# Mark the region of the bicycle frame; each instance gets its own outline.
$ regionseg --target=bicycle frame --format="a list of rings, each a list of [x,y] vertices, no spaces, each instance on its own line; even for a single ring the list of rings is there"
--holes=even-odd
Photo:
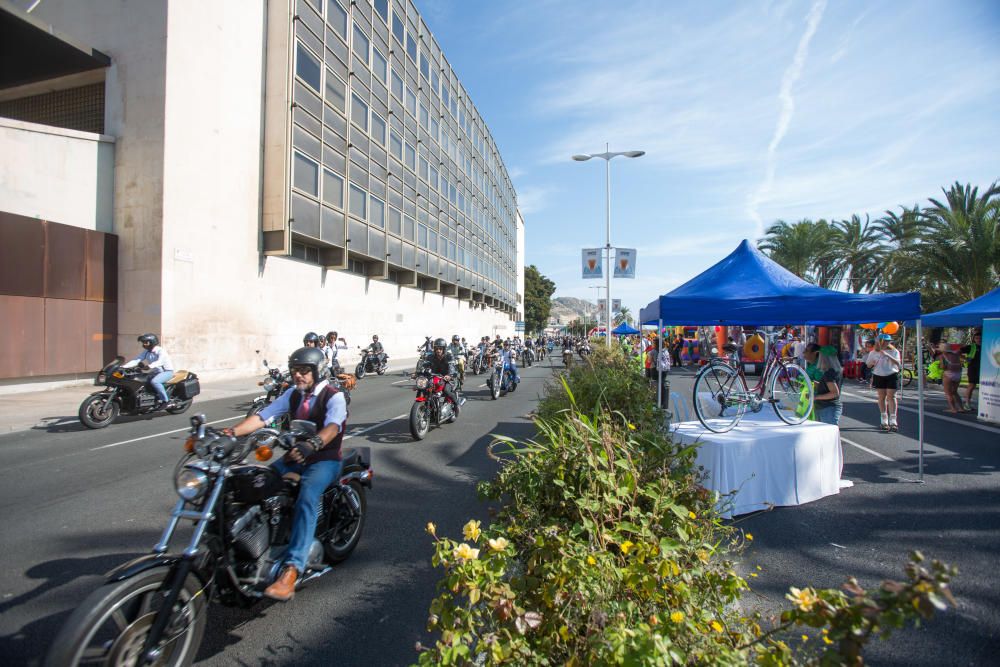
[[[748,386],[747,380],[742,363],[738,364],[734,364],[728,357],[716,357],[710,360],[708,365],[725,365],[735,370],[737,375],[733,379],[740,378],[744,387],[747,387],[747,394],[756,394],[763,399],[766,384],[766,380],[771,377],[771,373],[778,368],[784,369],[780,354],[778,347],[772,345],[769,350],[768,355],[765,361],[765,366],[757,380],[756,384],[752,388]]]

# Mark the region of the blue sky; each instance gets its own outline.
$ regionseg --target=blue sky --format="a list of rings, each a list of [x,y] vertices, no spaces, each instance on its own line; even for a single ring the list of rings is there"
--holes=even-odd
[[[613,280],[612,292],[635,312],[657,295],[681,284],[729,253],[744,238],[757,239],[774,220],[837,219],[925,202],[956,180],[984,187],[1000,177],[1000,4],[997,0],[936,2],[799,0],[740,2],[595,1],[589,0],[416,0],[419,9],[492,132],[516,187],[526,223],[527,260],[556,282],[558,296],[596,297],[595,283],[580,279],[580,248],[604,245],[604,161],[572,162],[571,154],[635,149],[648,151],[646,157],[612,161],[612,244],[638,248],[637,280]]]

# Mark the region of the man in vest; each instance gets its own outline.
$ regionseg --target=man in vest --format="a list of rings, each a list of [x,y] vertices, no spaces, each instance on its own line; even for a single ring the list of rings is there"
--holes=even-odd
[[[341,445],[347,418],[347,406],[344,394],[327,381],[327,361],[322,351],[314,347],[303,347],[289,356],[288,364],[294,385],[258,414],[249,417],[224,432],[237,437],[248,435],[287,414],[294,419],[308,420],[316,424],[317,432],[315,436],[300,442],[272,466],[283,475],[292,473],[301,475],[298,498],[294,510],[293,525],[284,569],[276,582],[265,590],[264,596],[281,601],[290,600],[294,595],[296,582],[305,570],[309,548],[313,540],[317,522],[317,507],[322,494],[339,476],[341,469]]]

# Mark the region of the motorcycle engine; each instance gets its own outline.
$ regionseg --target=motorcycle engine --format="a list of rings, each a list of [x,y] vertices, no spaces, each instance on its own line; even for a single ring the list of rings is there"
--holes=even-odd
[[[258,505],[254,505],[232,523],[230,532],[235,555],[242,560],[256,561],[267,552],[270,542],[269,521]]]

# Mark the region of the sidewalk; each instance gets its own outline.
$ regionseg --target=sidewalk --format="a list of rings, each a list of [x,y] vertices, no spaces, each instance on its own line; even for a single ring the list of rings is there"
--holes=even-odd
[[[91,384],[87,384],[18,394],[7,394],[0,397],[0,435],[8,433],[69,423],[78,421],[77,413],[81,402],[90,394],[101,389]],[[256,395],[262,393],[257,383],[263,379],[264,372],[250,376],[205,382],[201,382],[201,391],[194,404],[233,397]],[[388,372],[412,371],[416,362],[416,357],[404,359],[391,359]],[[344,370],[353,371],[353,367]]]

